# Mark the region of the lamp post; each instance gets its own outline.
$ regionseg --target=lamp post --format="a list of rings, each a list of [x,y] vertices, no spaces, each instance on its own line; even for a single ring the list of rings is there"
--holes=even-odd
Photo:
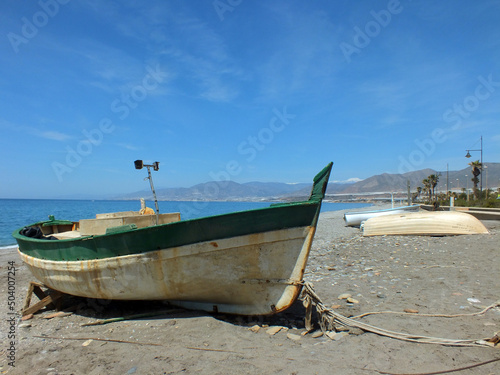
[[[485,185],[486,195],[486,199],[488,199],[488,170],[486,165],[484,166],[483,167],[483,168],[485,172]]]
[[[467,201],[469,201],[469,196],[468,181],[468,175],[465,175],[466,179],[466,187]]]
[[[480,156],[481,170],[483,167],[483,148],[482,135],[480,138],[480,149],[472,150],[473,149],[467,150],[466,158],[471,158],[470,151],[480,151]],[[480,190],[482,194],[482,174],[481,172],[480,179]]]

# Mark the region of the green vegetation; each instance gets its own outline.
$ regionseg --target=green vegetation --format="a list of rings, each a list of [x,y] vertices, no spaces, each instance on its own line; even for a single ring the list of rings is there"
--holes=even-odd
[[[437,202],[438,200],[439,205],[449,205],[449,197],[454,195],[455,199],[455,206],[464,207],[477,207],[496,208],[500,208],[500,199],[497,198],[500,196],[500,188],[495,191],[489,189],[485,190],[481,193],[480,189],[474,189],[473,193],[469,195],[469,200],[465,191],[458,194],[454,192],[448,192],[448,194],[439,194]]]
[[[471,167],[473,176],[475,176],[470,180],[473,182],[474,186],[474,190],[478,189],[477,188],[477,184],[479,183],[479,178],[477,177],[481,174],[482,170],[482,163],[478,160],[470,163],[469,164]]]
[[[467,194],[466,189],[462,189],[462,193],[453,192],[449,191],[448,193],[435,194],[435,189],[439,180],[439,176],[434,174],[430,175],[422,181],[423,187],[418,187],[417,192],[413,194],[413,201],[417,200],[422,193],[427,195],[424,200],[424,203],[429,204],[437,203],[441,206],[449,206],[451,196],[455,197],[454,205],[462,207],[475,207],[500,208],[500,188],[495,191],[490,189],[487,189],[482,191],[478,188],[479,176],[483,167],[479,161],[475,161],[468,164],[471,166],[473,176],[472,180],[474,187],[471,193]]]
[[[439,180],[439,176],[434,174],[431,174],[426,178],[422,181],[423,185],[423,188],[416,189],[419,195],[422,191],[427,192],[429,201],[432,201],[432,197],[435,196],[435,189],[437,185]]]

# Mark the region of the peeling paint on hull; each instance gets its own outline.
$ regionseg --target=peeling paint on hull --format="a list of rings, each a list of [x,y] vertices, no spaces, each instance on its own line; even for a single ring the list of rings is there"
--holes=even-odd
[[[80,261],[54,261],[37,259],[20,253],[23,260],[28,266],[35,277],[51,288],[69,294],[83,297],[125,300],[168,300],[177,305],[193,309],[250,315],[270,314],[284,310],[294,302],[301,289],[301,282],[315,231],[315,227],[301,227],[199,243],[179,247],[120,257]]]

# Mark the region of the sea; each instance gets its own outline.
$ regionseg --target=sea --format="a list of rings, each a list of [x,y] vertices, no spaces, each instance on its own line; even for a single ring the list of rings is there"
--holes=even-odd
[[[76,221],[94,218],[96,214],[101,213],[128,211],[140,211],[140,201],[124,200],[55,200],[45,199],[41,200],[35,199],[0,199],[0,249],[15,246],[16,242],[12,236],[12,232],[24,226],[40,221],[48,220],[48,215],[53,215],[56,219]],[[272,202],[217,202],[195,201],[158,201],[160,213],[175,212],[180,212],[182,219],[190,219],[252,209],[268,207]],[[322,212],[350,209],[355,209],[370,206],[370,204],[360,203],[334,203],[322,202]],[[154,209],[154,202],[146,201],[146,205]]]

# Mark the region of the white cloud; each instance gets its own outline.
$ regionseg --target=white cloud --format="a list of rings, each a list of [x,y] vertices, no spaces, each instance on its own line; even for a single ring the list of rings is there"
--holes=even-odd
[[[135,151],[139,150],[140,148],[129,144],[121,143],[117,143],[116,145],[120,147],[124,148],[128,150]]]
[[[51,140],[63,142],[68,140],[74,138],[74,137],[56,130],[40,130],[36,128],[30,126],[26,126],[13,123],[0,118],[0,127],[8,131],[22,132],[22,133],[35,136],[46,139]]]
[[[60,141],[62,142],[73,138],[72,136],[56,131],[44,131],[40,132],[36,131],[37,135],[40,137],[51,140]]]
[[[270,52],[259,57],[264,59],[253,67],[260,83],[262,99],[273,100],[277,97],[306,92],[310,95],[316,95],[324,90],[328,90],[335,84],[338,72],[342,70],[344,62],[342,56],[338,53],[339,29],[325,12],[320,10],[296,11],[286,5],[268,4],[270,14],[273,14],[278,33],[269,35],[268,39],[261,42]]]
[[[228,51],[223,38],[216,33],[204,23],[195,18],[185,18],[183,19],[176,19],[173,25],[174,32],[179,35],[178,40],[169,40],[165,42],[161,54],[171,62],[175,61],[176,69],[183,72],[179,77],[185,77],[184,84],[195,86],[199,96],[207,100],[217,102],[227,102],[236,98],[240,94],[239,86],[241,81],[245,79],[245,73],[236,63]]]
[[[142,2],[133,1],[119,7],[92,0],[87,5],[82,5],[83,9],[90,11],[93,15],[105,19],[123,37],[134,43],[140,43],[153,59],[162,66],[168,66],[170,78],[176,77],[175,85],[182,85],[182,91],[186,92],[187,87],[194,87],[195,91],[193,95],[213,102],[229,102],[239,95],[239,83],[243,75],[242,71],[237,65],[229,52],[224,38],[216,32],[204,21],[199,18],[191,8],[179,6],[174,7],[164,2],[158,2],[145,6]],[[120,78],[127,77],[126,82],[132,82],[138,66],[143,62],[136,61],[122,51],[117,51],[114,47],[96,43],[85,47],[85,57],[92,66],[92,70],[104,83],[92,81],[93,86],[105,88],[111,82],[119,82]],[[99,56],[101,60],[93,56]]]

